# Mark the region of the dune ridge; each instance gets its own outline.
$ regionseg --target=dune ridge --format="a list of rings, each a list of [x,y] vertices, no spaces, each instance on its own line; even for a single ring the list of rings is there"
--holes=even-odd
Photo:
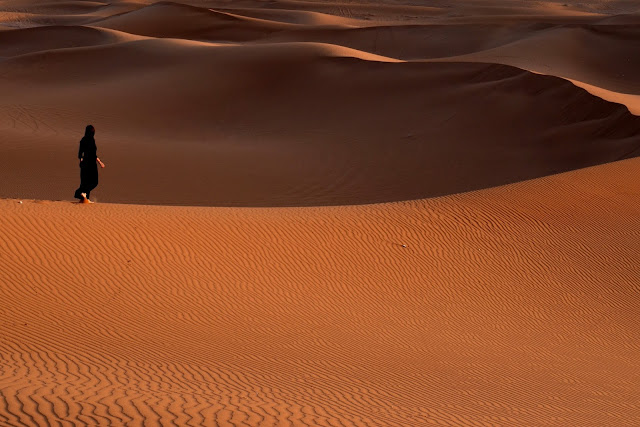
[[[107,204],[86,206],[62,202],[0,200],[0,294],[0,351],[4,360],[0,378],[0,423],[40,425],[51,420],[107,424],[174,423],[179,425],[284,423],[318,425],[423,425],[430,423],[445,425],[636,425],[640,415],[635,397],[638,391],[637,272],[639,235],[637,178],[640,162],[635,159],[492,189],[435,199],[382,205],[285,209],[224,209]],[[95,238],[83,239],[81,230],[91,230]]]

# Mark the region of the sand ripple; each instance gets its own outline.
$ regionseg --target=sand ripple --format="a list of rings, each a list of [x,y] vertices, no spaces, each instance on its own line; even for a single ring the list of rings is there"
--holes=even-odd
[[[83,206],[63,202],[1,201],[0,216],[0,355],[0,424],[42,425],[56,421],[92,424],[261,425],[278,423],[316,425],[534,425],[637,425],[640,415],[637,403],[638,385],[637,273],[639,236],[637,175],[640,162],[633,160],[480,192],[425,201],[355,207],[280,209],[225,209],[104,205]]]

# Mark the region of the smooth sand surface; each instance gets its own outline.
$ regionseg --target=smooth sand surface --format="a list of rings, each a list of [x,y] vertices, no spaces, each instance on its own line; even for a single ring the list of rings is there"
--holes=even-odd
[[[636,0],[532,1],[510,0],[345,0],[197,1],[193,2],[0,0],[0,425],[307,425],[640,426],[640,184],[640,31],[640,5]],[[94,124],[99,155],[106,164],[89,206],[70,202],[79,180],[76,153],[85,125]]]
[[[0,351],[4,360],[0,374],[0,425],[38,425],[69,421],[98,425],[276,425],[528,425],[633,426],[640,424],[640,346],[638,278],[640,225],[639,159],[634,159],[498,188],[428,200],[378,205],[305,208],[210,208],[25,201],[0,200]]]

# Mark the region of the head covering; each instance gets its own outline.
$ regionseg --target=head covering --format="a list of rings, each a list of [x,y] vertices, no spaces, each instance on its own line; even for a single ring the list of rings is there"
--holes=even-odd
[[[92,125],[88,125],[85,130],[85,137],[93,137],[95,133],[95,129]]]

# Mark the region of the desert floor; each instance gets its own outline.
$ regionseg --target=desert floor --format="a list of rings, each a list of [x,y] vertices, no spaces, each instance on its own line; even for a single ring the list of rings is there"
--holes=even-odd
[[[640,35],[640,5],[636,0],[564,2],[489,0],[310,1],[290,0],[195,1],[190,3],[0,0],[0,425],[265,425],[640,426]],[[88,123],[95,125],[98,154],[105,162],[92,206],[71,202],[78,183],[77,144]]]

